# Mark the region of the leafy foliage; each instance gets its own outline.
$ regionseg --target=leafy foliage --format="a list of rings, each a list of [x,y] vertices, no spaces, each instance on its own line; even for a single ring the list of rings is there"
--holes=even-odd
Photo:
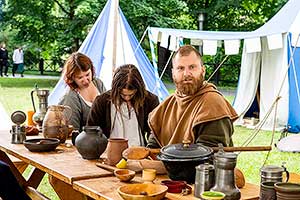
[[[0,18],[0,26],[5,28],[0,31],[0,42],[6,42],[9,49],[13,49],[16,45],[24,45],[25,55],[25,64],[36,64],[41,57],[46,60],[51,60],[53,65],[62,66],[66,55],[78,49],[107,1],[104,0],[6,0],[6,4],[0,5],[0,15],[4,18]],[[147,26],[189,29],[198,29],[198,17],[200,12],[205,14],[204,29],[216,31],[221,30],[241,31],[254,30],[260,26],[273,16],[288,0],[166,0],[162,1],[158,0],[119,0],[119,4],[137,37],[141,38]],[[240,57],[228,58],[225,64],[229,67],[221,68],[221,73],[223,78],[237,80],[238,66],[240,62]],[[207,62],[213,66],[209,67],[208,71],[214,68],[224,57],[224,53],[220,52],[215,58],[207,58]],[[146,40],[142,45],[146,50],[150,48]],[[4,0],[0,0],[3,4]]]

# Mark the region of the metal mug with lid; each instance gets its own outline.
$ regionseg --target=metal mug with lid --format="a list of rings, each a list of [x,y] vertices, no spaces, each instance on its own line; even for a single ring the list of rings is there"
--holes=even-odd
[[[211,187],[213,187],[215,183],[215,176],[214,165],[212,165],[208,163],[204,163],[197,166],[196,167],[195,185],[194,188],[194,196],[201,198],[201,193],[205,191],[209,191]]]
[[[12,129],[10,131],[11,135],[12,133],[11,143],[16,144],[22,144],[26,139],[25,126],[21,125],[22,124],[25,122],[26,118],[26,114],[22,111],[19,110],[14,112],[11,115],[11,119],[14,124],[15,122],[15,125],[12,125]]]
[[[260,169],[261,175],[261,183],[269,181],[272,182],[288,182],[289,178],[289,173],[284,165],[285,164],[284,162],[280,168],[280,166],[270,165],[264,166]],[[283,173],[286,173],[286,177],[285,181],[283,181]]]

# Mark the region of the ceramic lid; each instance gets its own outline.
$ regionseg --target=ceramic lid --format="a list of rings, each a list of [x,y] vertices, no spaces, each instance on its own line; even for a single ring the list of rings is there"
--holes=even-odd
[[[161,154],[162,154],[165,156],[166,156],[178,159],[191,159],[196,158],[209,157],[213,152],[212,148],[204,146],[205,145],[199,144],[190,144],[189,142],[185,142],[185,140],[183,143],[173,144],[165,146],[160,150]]]

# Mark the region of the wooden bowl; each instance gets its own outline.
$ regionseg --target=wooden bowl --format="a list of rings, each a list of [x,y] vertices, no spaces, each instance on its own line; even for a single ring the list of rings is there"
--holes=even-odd
[[[55,150],[58,145],[60,144],[60,140],[56,138],[38,138],[36,139],[29,139],[24,141],[23,143],[26,148],[30,151],[35,152],[46,152]]]
[[[136,173],[134,173],[136,172],[131,170],[125,169],[118,169],[114,171],[114,175],[121,181],[126,182],[128,182],[134,178]]]
[[[120,196],[125,200],[159,200],[163,199],[167,192],[168,188],[168,187],[163,185],[149,184],[127,184],[129,185],[124,185],[119,187],[117,190]]]

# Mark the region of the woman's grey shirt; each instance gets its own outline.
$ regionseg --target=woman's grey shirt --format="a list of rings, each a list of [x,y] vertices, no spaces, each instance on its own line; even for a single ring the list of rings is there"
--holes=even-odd
[[[69,122],[70,125],[73,125],[74,129],[76,129],[80,131],[82,130],[82,127],[86,125],[87,118],[91,107],[87,105],[85,101],[81,98],[77,92],[69,88],[69,89],[59,102],[59,105],[64,105],[69,106],[72,110],[72,114],[70,119]],[[103,83],[100,79],[94,78],[93,83],[95,85],[99,92],[101,94],[106,91],[105,87]]]

